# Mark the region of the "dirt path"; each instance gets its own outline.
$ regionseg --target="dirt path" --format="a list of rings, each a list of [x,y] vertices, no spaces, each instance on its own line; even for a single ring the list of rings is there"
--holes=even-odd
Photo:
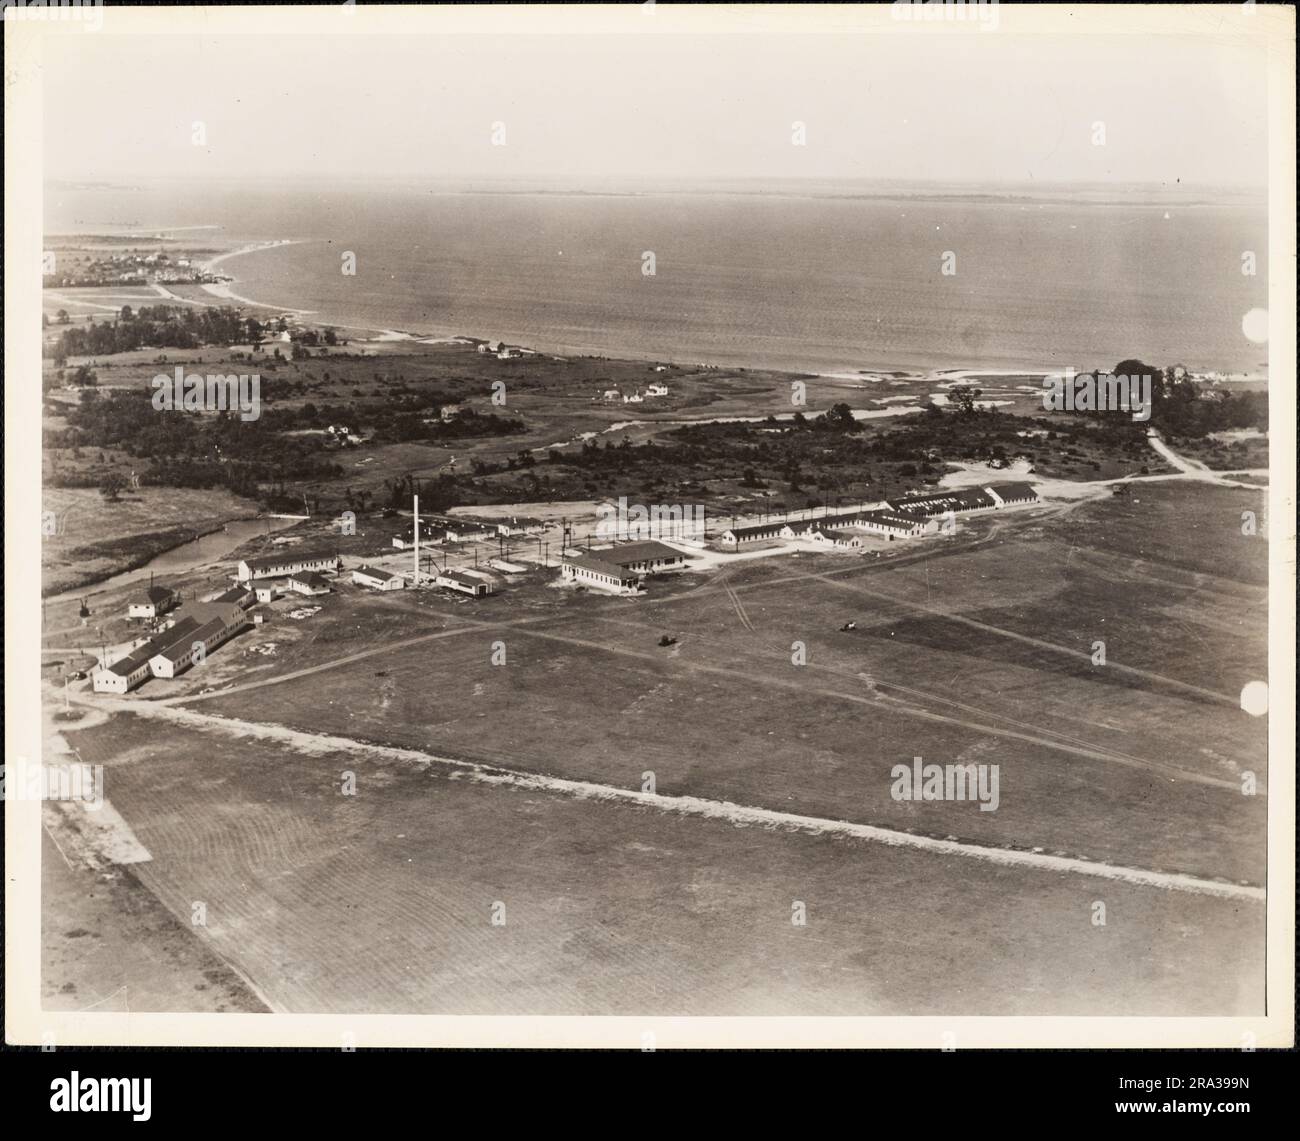
[[[1215,472],[1200,461],[1189,459],[1178,454],[1159,436],[1149,430],[1147,438],[1149,444],[1162,458],[1178,469],[1182,477],[1223,486],[1267,491],[1266,487],[1230,479],[1223,475]],[[1244,474],[1268,474],[1255,471],[1249,471]]]

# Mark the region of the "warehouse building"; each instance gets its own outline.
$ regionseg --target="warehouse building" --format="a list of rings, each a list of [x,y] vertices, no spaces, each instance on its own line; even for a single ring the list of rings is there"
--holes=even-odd
[[[92,687],[95,692],[114,693],[125,693],[135,688],[153,675],[150,663],[153,657],[175,641],[186,639],[199,629],[199,621],[191,617],[185,617],[133,650],[128,655],[109,665],[98,668],[92,673]]]
[[[978,511],[995,510],[998,506],[997,501],[982,488],[965,488],[904,496],[887,500],[886,505],[892,512],[930,517],[953,513],[969,513]]]
[[[241,606],[213,603],[198,616],[186,620],[202,622],[196,629],[177,637],[173,636],[149,661],[153,676],[167,678],[178,676],[193,665],[203,662],[211,651],[251,625],[248,616]]]
[[[935,530],[935,523],[914,515],[881,510],[862,512],[852,526],[871,533],[883,535],[891,540],[901,538],[917,537]]]
[[[790,528],[794,525],[776,521],[769,521],[759,524],[729,527],[719,535],[718,540],[725,548],[737,549],[789,537],[794,533]]]
[[[616,593],[634,593],[640,589],[640,578],[636,573],[623,567],[605,561],[594,555],[565,555],[561,559],[561,579]]]
[[[353,584],[363,586],[382,591],[404,589],[405,581],[401,576],[381,569],[368,566],[363,566],[352,571],[351,580]]]
[[[996,483],[982,489],[993,498],[998,508],[1033,505],[1041,502],[1034,488],[1028,483],[1013,483]]]
[[[687,555],[658,541],[647,540],[622,543],[613,547],[587,552],[600,561],[638,573],[656,573],[663,570],[680,569],[685,566]]]
[[[486,578],[469,571],[447,569],[437,573],[434,580],[436,585],[474,596],[484,596],[494,592],[494,584]]]
[[[287,553],[242,560],[238,565],[237,576],[239,581],[246,583],[258,578],[285,577],[303,572],[315,572],[336,571],[342,566],[337,554],[304,553],[294,554]]]
[[[315,571],[301,571],[288,577],[286,584],[287,590],[306,596],[316,596],[331,593],[331,587],[329,581]]]

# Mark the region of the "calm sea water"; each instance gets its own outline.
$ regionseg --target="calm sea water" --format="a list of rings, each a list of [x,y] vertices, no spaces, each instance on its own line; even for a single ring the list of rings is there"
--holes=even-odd
[[[822,371],[903,368],[1111,366],[1126,356],[1237,373],[1263,371],[1267,350],[1245,340],[1240,321],[1249,308],[1267,306],[1267,222],[1264,204],[1137,205],[1129,203],[668,193],[648,195],[457,193],[407,187],[377,189],[188,187],[173,185],[123,191],[50,189],[46,205],[46,233],[211,225],[222,241],[294,238],[300,243],[230,259],[220,268],[236,278],[235,292],[259,301],[311,311],[339,325],[507,339],[548,349]],[[1257,276],[1243,276],[1240,257],[1248,249],[1260,255]],[[345,251],[356,254],[356,276],[340,272]],[[955,275],[940,272],[946,252],[955,255]],[[654,253],[655,276],[642,273],[646,251]]]

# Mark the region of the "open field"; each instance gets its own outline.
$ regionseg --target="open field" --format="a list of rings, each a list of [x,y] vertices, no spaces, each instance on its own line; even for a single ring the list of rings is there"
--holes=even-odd
[[[100,873],[67,861],[47,832],[42,847],[42,1006],[51,1010],[198,1012],[260,1011],[266,1008],[218,954],[198,943],[188,928],[188,915],[171,915],[135,875],[135,866]]]
[[[42,511],[53,513],[55,532],[42,537],[42,594],[56,594],[142,565],[158,554],[232,520],[256,515],[256,506],[225,491],[148,487],[124,491],[116,502],[109,502],[94,488],[45,487],[42,494]]]
[[[477,780],[439,765],[400,763],[362,749],[344,752],[284,746],[173,725],[160,740],[159,726],[127,715],[71,737],[87,761],[107,765],[106,789],[154,857],[134,871],[174,915],[187,916],[193,899],[208,903],[203,942],[258,982],[277,1008],[303,1012],[463,1013],[864,1014],[1222,1013],[1258,1010],[1262,992],[1262,908],[1255,904],[941,857],[840,838],[736,825],[589,798],[577,799]],[[1093,903],[1107,902],[1108,926],[1091,925]],[[344,772],[356,773],[356,796],[339,794]],[[807,926],[790,922],[796,900],[807,908]]]

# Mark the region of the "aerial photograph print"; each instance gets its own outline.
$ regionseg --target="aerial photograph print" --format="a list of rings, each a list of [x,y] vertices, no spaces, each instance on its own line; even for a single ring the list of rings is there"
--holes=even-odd
[[[523,1041],[646,1050],[695,1045],[991,1046],[1012,1026],[1024,1045],[1290,1045],[1293,1015],[1295,371],[1294,9],[1259,5],[1057,6],[978,3],[187,8],[6,5],[6,311],[7,977],[10,1041],[101,1044],[516,1045]]]

